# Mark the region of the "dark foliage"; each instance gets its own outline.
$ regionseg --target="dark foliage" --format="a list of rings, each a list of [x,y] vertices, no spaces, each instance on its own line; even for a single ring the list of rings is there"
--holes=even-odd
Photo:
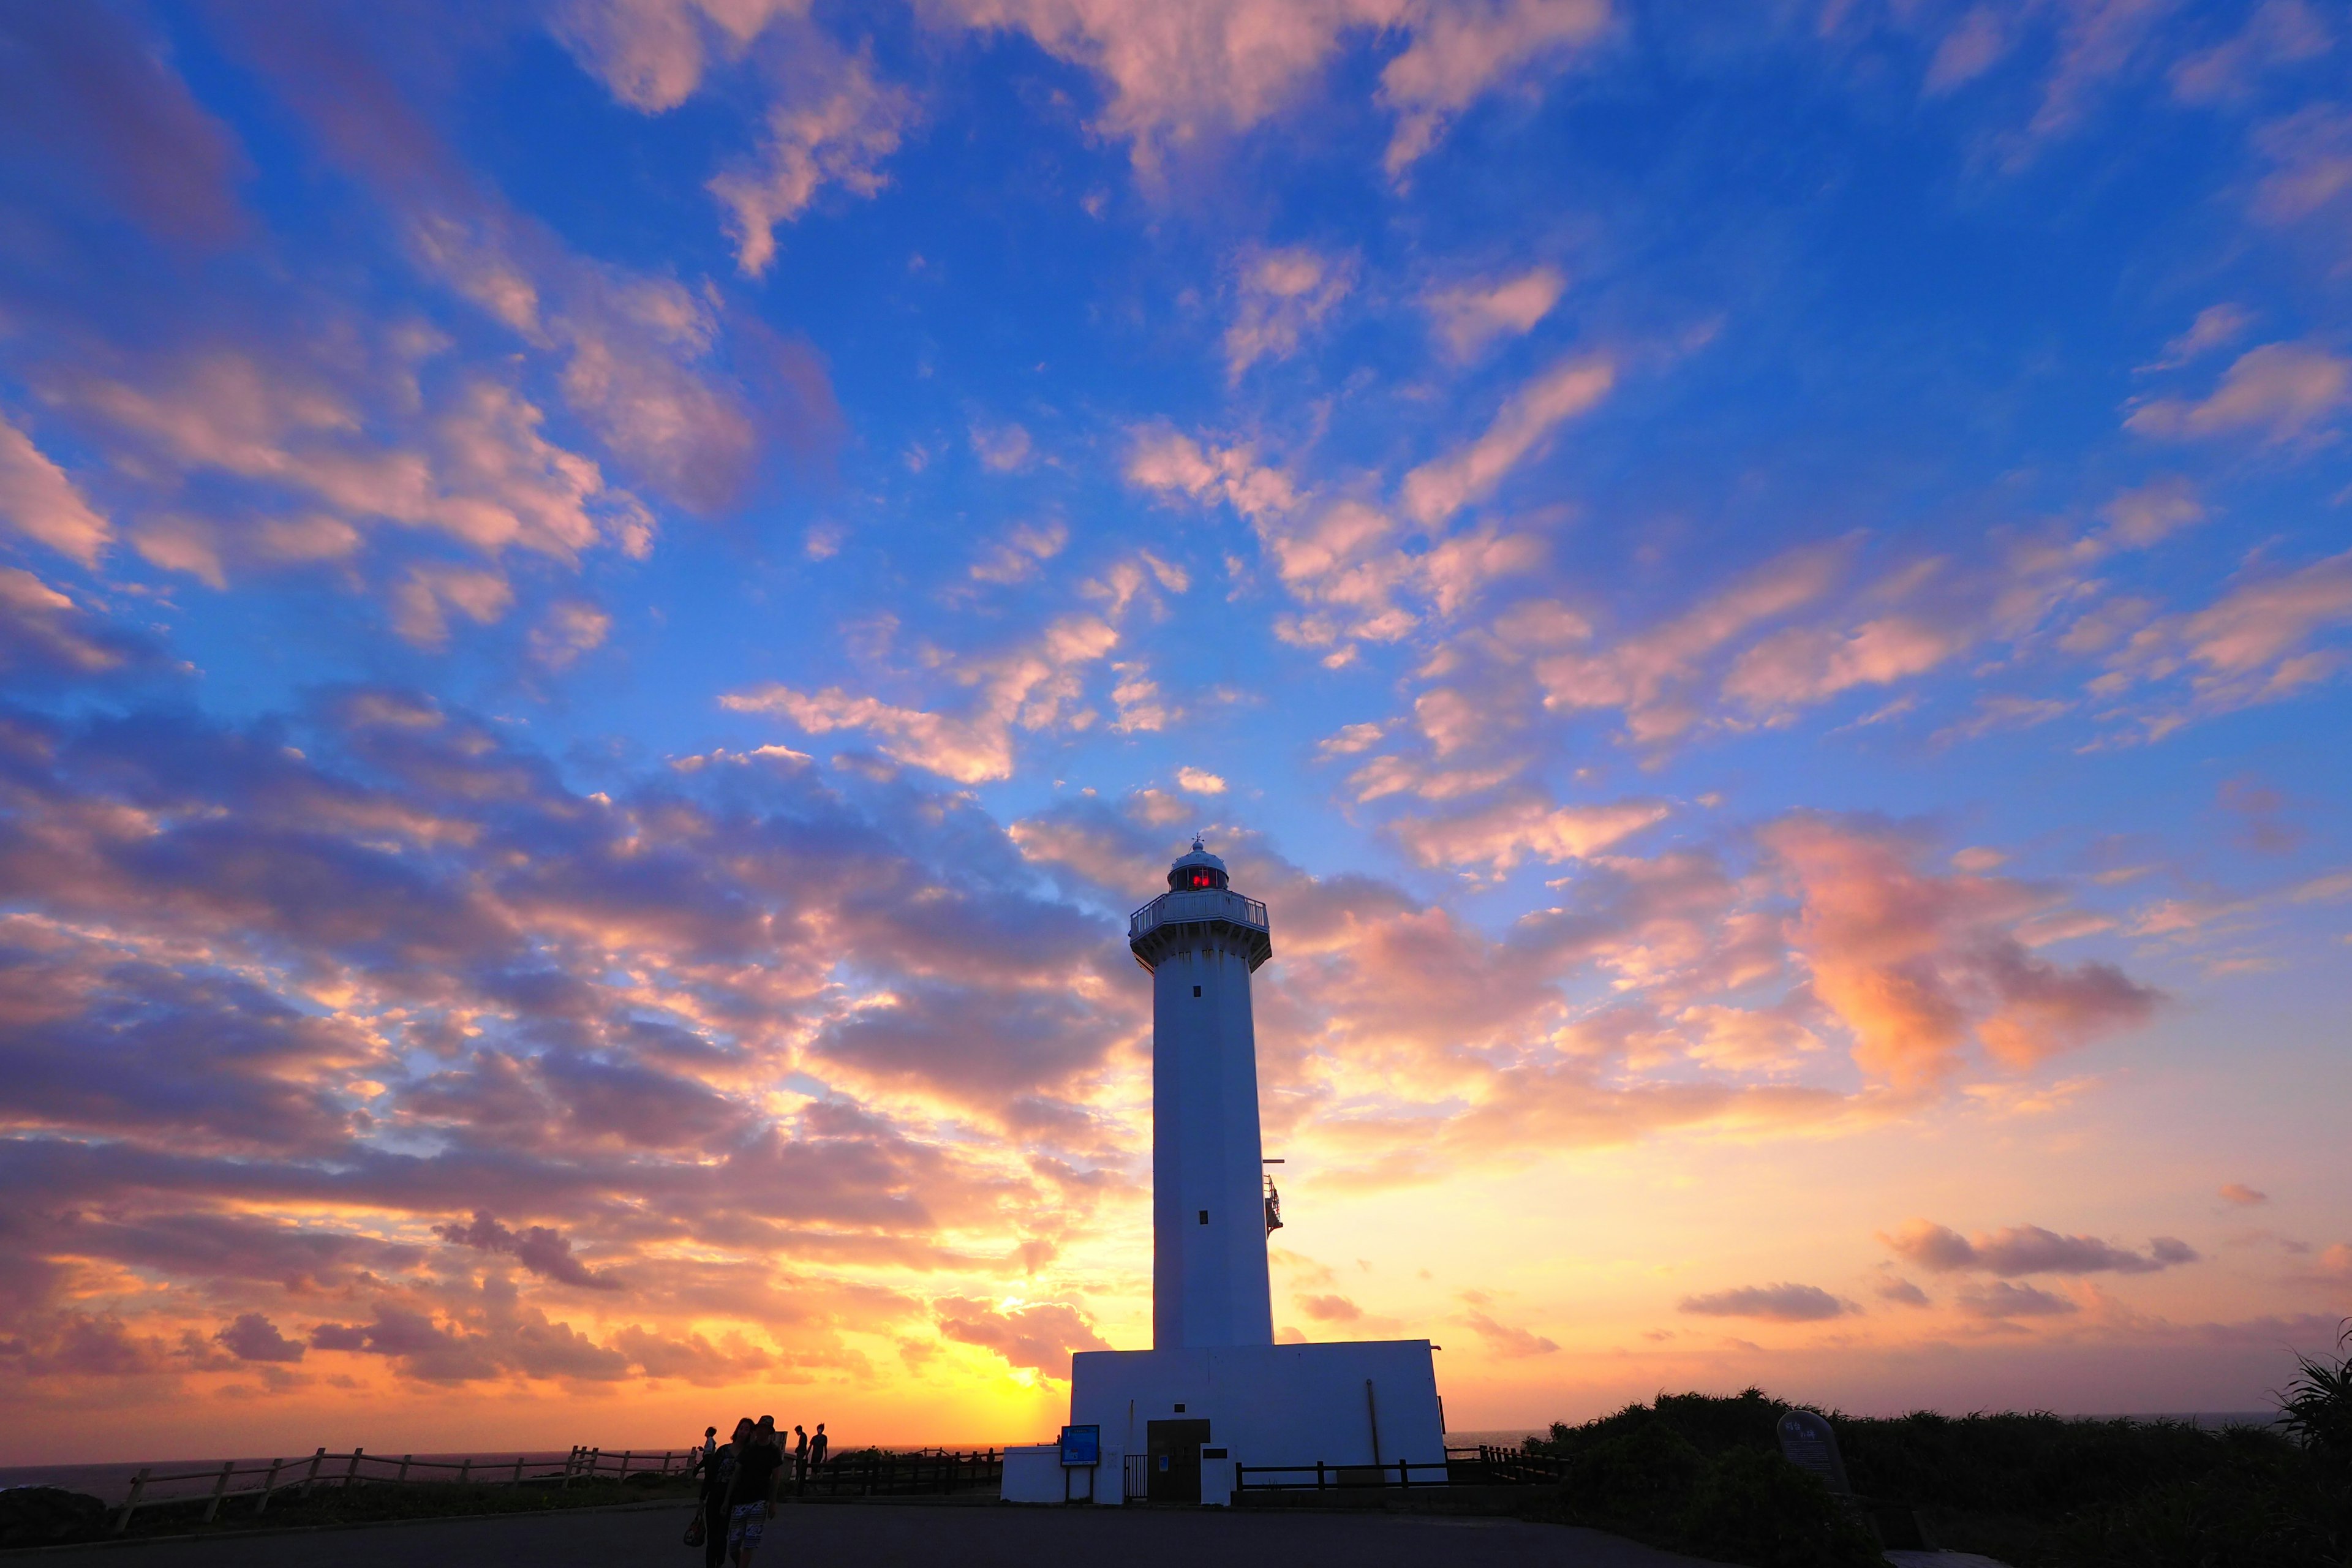
[[[1553,1502],[1561,1517],[1755,1568],[1864,1568],[1878,1560],[1866,1531],[1813,1477],[1740,1440],[1767,1402],[1753,1390],[1753,1401],[1708,1401],[1703,1396],[1668,1396],[1658,1410],[1637,1405],[1580,1429],[1557,1428],[1551,1447],[1571,1460]],[[1768,1441],[1776,1411],[1762,1421]]]
[[[2298,1373],[2284,1394],[2279,1396],[2284,1427],[2307,1449],[2352,1466],[2352,1320],[2347,1320],[2339,1333],[2336,1357],[2331,1361],[2298,1355]]]
[[[0,1489],[0,1547],[40,1546],[92,1538],[99,1533],[105,1519],[105,1506],[99,1499],[56,1487],[30,1486]]]
[[[2068,1419],[2044,1413],[1855,1418],[1827,1411],[1856,1493],[1914,1507],[1943,1546],[1989,1553],[2023,1568],[2352,1568],[2352,1441],[2345,1425],[2352,1361],[2310,1362],[2283,1400],[2285,1431],[2237,1427],[2213,1433],[2177,1422]],[[1557,1506],[1568,1516],[1724,1561],[1761,1565],[1860,1562],[1847,1535],[1862,1529],[1813,1479],[1780,1458],[1775,1425],[1790,1405],[1752,1388],[1732,1397],[1670,1394],[1573,1428],[1559,1424],[1535,1447],[1570,1461]]]

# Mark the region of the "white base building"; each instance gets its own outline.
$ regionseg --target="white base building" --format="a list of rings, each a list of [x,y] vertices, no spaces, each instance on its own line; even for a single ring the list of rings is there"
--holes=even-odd
[[[1118,1503],[1136,1455],[1144,1473],[1133,1489],[1158,1501],[1223,1501],[1212,1485],[1218,1458],[1244,1467],[1300,1467],[1287,1480],[1311,1481],[1316,1466],[1328,1467],[1332,1486],[1360,1478],[1372,1467],[1385,1468],[1393,1485],[1398,1462],[1441,1468],[1444,1461],[1442,1419],[1430,1341],[1409,1340],[1326,1343],[1198,1346],[1168,1350],[1077,1352],[1073,1359],[1071,1424],[1099,1427],[1104,1456],[1095,1500]],[[1416,1484],[1437,1484],[1443,1468],[1406,1472]]]

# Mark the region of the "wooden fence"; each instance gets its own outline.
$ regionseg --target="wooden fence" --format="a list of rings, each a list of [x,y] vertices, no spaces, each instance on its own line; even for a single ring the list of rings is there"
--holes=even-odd
[[[627,1479],[634,1475],[684,1476],[691,1467],[695,1449],[609,1453],[596,1447],[576,1447],[560,1462],[519,1456],[511,1461],[468,1458],[453,1462],[372,1455],[357,1447],[347,1455],[320,1448],[306,1459],[278,1459],[241,1467],[233,1459],[214,1469],[163,1474],[143,1467],[132,1479],[128,1497],[117,1511],[111,1531],[122,1534],[137,1509],[205,1501],[204,1522],[212,1523],[230,1499],[253,1499],[255,1517],[266,1513],[272,1496],[290,1490],[305,1494],[318,1488],[390,1484],[546,1484],[568,1486],[579,1480]],[[149,1488],[204,1479],[214,1482],[209,1494],[148,1497]],[[241,1478],[260,1478],[251,1485],[236,1485]]]

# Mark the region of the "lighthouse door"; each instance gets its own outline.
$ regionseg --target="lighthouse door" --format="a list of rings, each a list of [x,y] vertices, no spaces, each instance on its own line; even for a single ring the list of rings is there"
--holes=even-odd
[[[1151,1420],[1146,1424],[1150,1469],[1149,1501],[1197,1503],[1202,1500],[1199,1447],[1211,1440],[1211,1422],[1205,1419]]]

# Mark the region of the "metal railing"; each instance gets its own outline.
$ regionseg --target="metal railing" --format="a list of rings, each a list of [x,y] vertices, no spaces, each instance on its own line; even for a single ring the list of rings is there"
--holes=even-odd
[[[1333,1489],[1429,1486],[1448,1484],[1451,1465],[1444,1461],[1409,1462],[1402,1459],[1377,1465],[1331,1465],[1319,1461],[1310,1466],[1235,1466],[1235,1491],[1325,1490]],[[1416,1473],[1427,1478],[1417,1481],[1413,1479]]]
[[[575,1447],[562,1462],[520,1455],[511,1461],[473,1458],[447,1461],[367,1454],[363,1448],[331,1455],[322,1447],[306,1459],[278,1459],[241,1467],[232,1459],[216,1468],[158,1474],[152,1467],[142,1468],[133,1478],[126,1500],[116,1511],[110,1532],[123,1534],[137,1509],[205,1501],[203,1522],[213,1523],[228,1500],[253,1498],[255,1517],[266,1513],[273,1495],[290,1490],[306,1494],[317,1488],[392,1484],[521,1484],[534,1480],[568,1486],[576,1480],[628,1479],[632,1475],[686,1476],[695,1450],[625,1451],[614,1456],[595,1447]],[[148,1490],[177,1482],[212,1480],[210,1493],[150,1496]],[[232,1483],[243,1477],[262,1477],[257,1485],[236,1486]],[[430,1471],[455,1471],[454,1475],[431,1476]]]
[[[1447,1447],[1444,1462],[1399,1460],[1374,1465],[1360,1465],[1235,1466],[1236,1491],[1326,1490],[1364,1488],[1425,1488],[1443,1485],[1541,1485],[1556,1483],[1565,1472],[1565,1462],[1549,1456],[1529,1454],[1523,1450],[1483,1445],[1475,1447]]]
[[[906,1451],[865,1450],[837,1454],[821,1464],[799,1466],[787,1455],[782,1490],[785,1495],[825,1498],[952,1494],[959,1491],[1000,1491],[1003,1481],[1002,1451],[992,1449],[959,1453],[941,1449]]]
[[[1200,922],[1221,920],[1270,931],[1266,906],[1261,901],[1224,889],[1170,891],[1133,912],[1130,917],[1130,941],[1139,940],[1161,925]]]

